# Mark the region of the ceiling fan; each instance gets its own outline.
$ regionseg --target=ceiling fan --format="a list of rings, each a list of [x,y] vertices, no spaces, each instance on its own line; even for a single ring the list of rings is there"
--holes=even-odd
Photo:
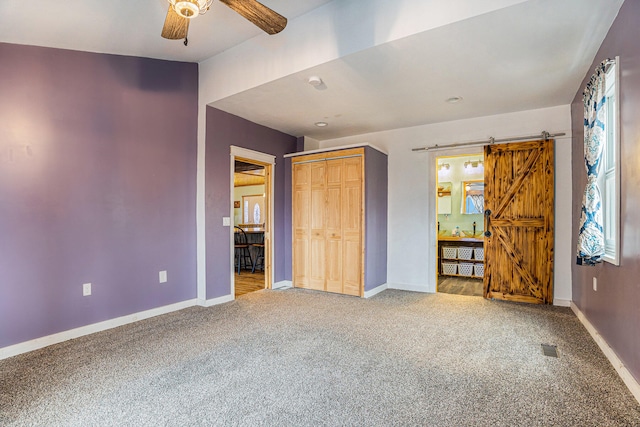
[[[187,34],[190,20],[207,12],[214,0],[168,0],[169,6],[161,36],[165,38],[174,40],[179,39],[185,39],[184,44],[188,44]],[[284,29],[287,23],[287,19],[276,12],[255,0],[219,0],[267,33],[272,35],[278,33]]]

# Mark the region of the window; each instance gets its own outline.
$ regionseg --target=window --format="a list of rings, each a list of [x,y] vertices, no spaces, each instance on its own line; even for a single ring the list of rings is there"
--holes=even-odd
[[[619,251],[620,221],[619,217],[620,195],[620,160],[619,125],[619,76],[618,57],[615,62],[607,69],[605,80],[606,84],[605,123],[605,144],[602,155],[600,171],[597,182],[601,192],[605,252],[603,260],[619,266]]]

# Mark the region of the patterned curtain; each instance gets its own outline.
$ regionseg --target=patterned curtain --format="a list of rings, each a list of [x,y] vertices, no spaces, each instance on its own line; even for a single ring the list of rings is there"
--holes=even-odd
[[[602,206],[600,189],[597,183],[605,140],[605,120],[606,110],[605,105],[606,99],[605,68],[608,60],[602,62],[596,69],[596,73],[592,76],[583,93],[584,109],[584,155],[587,174],[587,182],[583,196],[577,250],[577,265],[595,265],[601,262],[605,253],[605,246],[603,228]]]

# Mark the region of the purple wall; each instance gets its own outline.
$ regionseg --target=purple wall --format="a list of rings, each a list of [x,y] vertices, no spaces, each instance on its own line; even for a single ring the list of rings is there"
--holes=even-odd
[[[285,227],[291,228],[291,222],[286,223],[285,210],[285,172],[283,155],[295,151],[297,138],[260,125],[211,107],[207,107],[206,128],[205,206],[206,212],[206,259],[207,271],[206,298],[210,299],[230,294],[231,273],[230,262],[230,228],[222,225],[222,218],[230,216],[230,146],[232,145],[276,156],[276,162],[274,184],[274,282],[285,280],[286,276],[285,265]]]
[[[576,304],[616,353],[636,379],[640,380],[640,291],[640,194],[640,114],[640,27],[640,2],[627,0],[623,5],[577,93],[572,104],[573,153],[572,158],[573,182],[573,248],[577,246],[577,233],[581,201],[586,181],[583,156],[583,114],[582,91],[597,64],[606,58],[620,57],[621,79],[620,83],[621,97],[620,111],[621,119],[621,263],[619,267],[606,263],[593,267],[572,265],[573,299]],[[598,277],[598,291],[592,291],[592,277]]]
[[[370,147],[365,147],[365,196],[366,200],[365,219],[366,228],[365,237],[365,291],[370,290],[387,282],[387,225],[388,175],[388,156]]]
[[[0,44],[0,347],[6,346],[101,321],[193,298],[196,294],[195,200],[197,132],[197,64],[193,64],[6,44]],[[83,297],[81,285],[86,282],[93,283],[93,296]],[[168,270],[169,283],[162,285],[157,282],[159,270]]]

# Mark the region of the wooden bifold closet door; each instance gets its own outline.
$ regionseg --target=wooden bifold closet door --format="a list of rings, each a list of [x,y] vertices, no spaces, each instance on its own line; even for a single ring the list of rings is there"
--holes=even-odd
[[[293,189],[293,271],[294,286],[298,287],[359,296],[362,292],[363,259],[362,254],[363,182],[363,158],[361,154],[353,157],[325,158],[312,158],[306,162],[304,157],[296,160],[292,167]]]

